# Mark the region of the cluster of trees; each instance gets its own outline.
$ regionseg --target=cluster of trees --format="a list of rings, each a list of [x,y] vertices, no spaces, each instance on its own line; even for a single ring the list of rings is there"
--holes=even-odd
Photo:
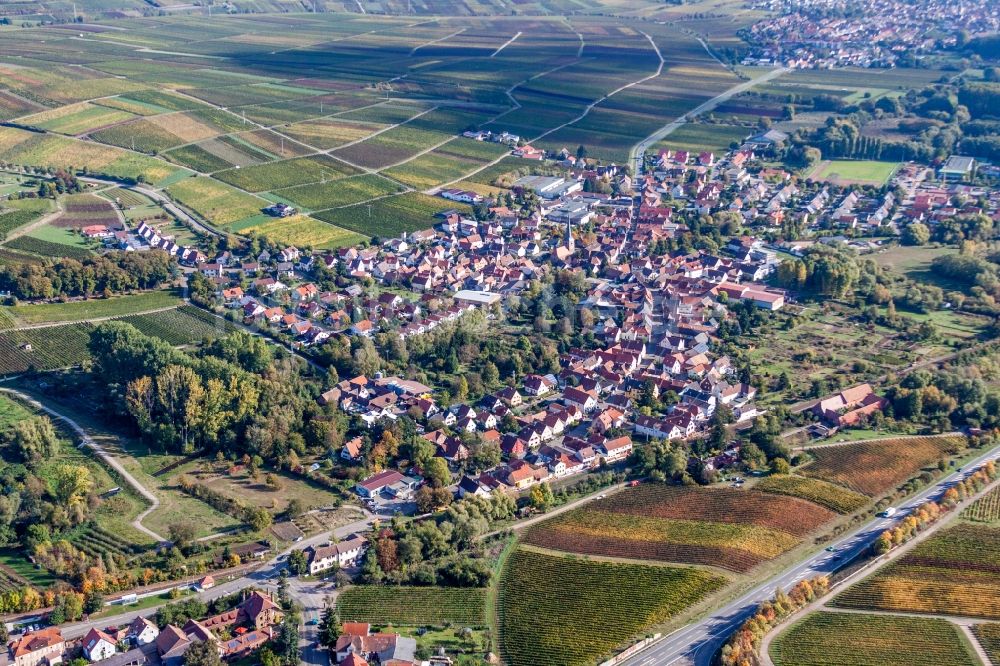
[[[491,576],[491,564],[484,559],[479,537],[488,532],[492,524],[513,518],[517,509],[515,500],[502,492],[490,498],[470,497],[453,504],[432,519],[406,523],[395,519],[389,527],[377,532],[363,562],[360,575],[363,582],[371,584],[383,583],[421,585],[440,585],[464,587],[482,587],[488,584]]]
[[[789,146],[783,148],[784,156],[792,164],[807,166],[821,157],[902,161],[914,160],[928,162],[957,152],[994,160],[1000,153],[1000,138],[994,126],[1000,102],[1000,85],[992,81],[970,83],[961,79],[954,83],[938,83],[921,90],[911,91],[899,98],[865,99],[854,105],[845,104],[841,99],[824,100],[822,95],[814,100],[816,110],[831,111],[842,115],[830,118],[823,127],[799,130],[792,135]],[[895,118],[892,137],[862,131],[867,124]],[[806,153],[808,148],[815,149],[817,153]]]
[[[285,356],[272,358],[270,348],[245,332],[236,332],[202,348],[198,355],[187,354],[154,337],[146,336],[128,323],[104,322],[92,331],[89,346],[93,359],[92,372],[99,385],[107,388],[110,408],[136,425],[145,440],[156,449],[176,453],[189,453],[196,450],[227,453],[235,456],[256,455],[269,464],[289,469],[298,467],[298,457],[310,450],[326,451],[342,444],[346,420],[334,406],[320,407],[315,400],[322,386],[304,373],[297,359]]]
[[[805,251],[801,259],[787,259],[779,265],[777,272],[777,281],[783,287],[797,291],[808,291],[818,296],[841,298],[851,291],[859,277],[860,270],[855,253],[842,244],[827,245],[815,244]]]
[[[931,501],[925,502],[912,514],[906,517],[894,529],[883,531],[872,546],[874,553],[879,556],[908,541],[929,525],[937,521],[942,514],[953,509],[962,501],[974,496],[997,478],[998,470],[995,461],[989,461],[973,474],[947,490],[939,503]]]
[[[82,186],[74,174],[73,176],[72,169],[65,171],[61,169],[54,171],[51,180],[43,180],[39,185],[37,193],[39,197],[49,197],[53,198],[60,194],[78,192],[82,192]]]
[[[987,429],[1000,427],[1000,393],[990,383],[990,374],[996,367],[996,354],[990,354],[965,364],[964,359],[932,373],[923,369],[909,374],[888,390],[887,395],[891,402],[891,410],[886,414],[898,420],[904,420],[928,425],[940,432],[950,431],[953,427],[971,426]]]
[[[32,526],[39,535],[71,528],[86,521],[98,503],[89,469],[82,465],[52,462],[62,445],[50,420],[43,415],[19,420],[0,433],[0,452],[4,461],[0,466],[0,543],[14,543],[19,541]]]
[[[44,299],[58,297],[92,296],[102,294],[106,296],[131,290],[156,288],[171,278],[176,268],[175,260],[163,251],[155,250],[148,252],[112,252],[81,261],[65,258],[50,264],[13,264],[0,267],[0,291],[8,292],[17,299]]]

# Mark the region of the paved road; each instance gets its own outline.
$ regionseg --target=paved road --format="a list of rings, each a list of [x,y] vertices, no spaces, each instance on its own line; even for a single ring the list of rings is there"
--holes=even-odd
[[[692,110],[687,112],[661,128],[642,141],[633,148],[631,161],[633,165],[633,174],[641,174],[646,151],[654,144],[663,139],[693,118],[709,110],[756,85],[769,81],[789,71],[787,68],[777,68],[759,77],[741,83],[708,100]]]
[[[707,666],[715,653],[729,636],[754,612],[760,603],[771,598],[777,588],[788,589],[801,580],[831,573],[841,568],[864,552],[883,531],[894,526],[924,501],[938,499],[949,488],[987,461],[1000,459],[1000,445],[983,454],[968,464],[964,472],[953,473],[908,500],[892,518],[877,518],[830,544],[838,551],[835,555],[822,551],[780,573],[702,620],[666,636],[648,648],[622,662],[627,666],[666,666],[680,662]]]
[[[77,422],[47,406],[26,394],[10,388],[0,388],[1,391],[11,394],[69,425],[81,440],[81,446],[89,446],[107,464],[114,469],[131,486],[144,498],[148,501],[150,506],[137,516],[132,525],[138,530],[152,537],[158,542],[167,542],[168,539],[144,526],[141,521],[160,506],[160,500],[135,479],[115,458],[100,446]]]

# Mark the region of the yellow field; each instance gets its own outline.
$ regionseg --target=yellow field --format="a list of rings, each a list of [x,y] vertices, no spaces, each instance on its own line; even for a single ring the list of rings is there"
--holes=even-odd
[[[365,239],[363,235],[302,215],[298,215],[283,219],[277,219],[242,230],[242,233],[254,232],[274,241],[291,244],[301,247],[329,248],[350,245]]]
[[[77,135],[94,129],[135,118],[134,114],[121,110],[117,110],[92,104],[88,102],[82,102],[38,113],[21,119],[21,123],[55,132],[71,135]]]
[[[149,121],[188,143],[195,142],[214,137],[220,134],[219,130],[185,113],[170,113],[151,117]]]
[[[212,224],[223,226],[258,214],[269,202],[243,192],[223,183],[204,177],[192,177],[171,185],[167,189],[168,193],[184,205],[193,210]]]
[[[347,121],[342,121],[322,119],[297,123],[283,129],[284,133],[307,144],[318,148],[329,149],[364,138],[385,127],[385,125]]]

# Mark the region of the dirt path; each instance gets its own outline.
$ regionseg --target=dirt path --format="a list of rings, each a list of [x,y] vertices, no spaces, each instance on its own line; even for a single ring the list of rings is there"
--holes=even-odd
[[[67,416],[43,404],[25,393],[9,388],[0,388],[0,391],[11,394],[65,423],[74,431],[81,441],[80,447],[89,446],[106,464],[112,468],[140,495],[151,505],[140,513],[131,523],[133,527],[159,542],[169,542],[168,539],[144,526],[141,521],[154,511],[160,507],[160,500],[152,493],[143,486],[110,454],[99,444],[95,441],[87,431],[75,421]]]

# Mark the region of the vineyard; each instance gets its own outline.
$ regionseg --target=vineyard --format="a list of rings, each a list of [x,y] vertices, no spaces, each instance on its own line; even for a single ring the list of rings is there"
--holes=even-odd
[[[993,664],[1000,663],[1000,623],[986,623],[972,626],[972,630],[977,639]]]
[[[92,523],[88,523],[75,530],[68,540],[77,548],[92,558],[102,557],[106,555],[128,555],[135,554],[136,549],[131,545],[122,541],[119,537]]]
[[[91,328],[90,324],[70,324],[70,325],[12,331],[0,332],[0,376],[24,372],[30,369],[47,370],[70,366],[80,363],[89,357],[87,346]]]
[[[744,572],[797,546],[803,537],[834,518],[835,513],[801,499],[751,490],[684,488],[650,484],[630,489],[543,522],[527,531],[524,537],[526,543],[550,549],[586,554],[717,566],[736,572]]]
[[[152,313],[126,316],[117,319],[133,325],[141,332],[147,335],[160,338],[175,346],[193,344],[207,338],[218,338],[234,330],[234,326],[223,319],[214,316],[194,306],[185,305],[178,308]]]
[[[968,507],[962,514],[962,518],[970,521],[982,523],[996,523],[1000,522],[1000,488],[997,488],[987,494]]]
[[[832,604],[844,608],[948,614],[1000,620],[1000,587],[996,584],[1000,573],[1000,528],[990,528],[978,525],[958,524],[931,537],[889,565],[837,596]]]
[[[58,227],[79,229],[86,226],[99,224],[114,228],[119,225],[119,217],[112,204],[107,200],[88,194],[70,196],[65,199],[64,206],[65,212],[58,216],[51,224]]]
[[[343,622],[386,623],[396,625],[441,626],[447,623],[467,627],[485,626],[486,589],[473,588],[407,587],[387,586],[361,586],[347,588],[337,598],[337,609]]]
[[[811,614],[778,636],[771,645],[770,654],[775,666],[944,666],[978,666],[979,662],[963,639],[958,627],[942,619],[820,612]]]
[[[70,301],[63,303],[26,304],[0,307],[0,317],[9,316],[12,322],[11,326],[76,321],[106,317],[123,316],[130,312],[138,312],[177,305],[181,300],[170,291],[152,291],[146,293],[109,298]]]
[[[803,467],[801,473],[807,476],[832,482],[869,496],[878,496],[891,490],[918,474],[921,469],[962,450],[965,445],[964,438],[957,436],[939,437],[904,437],[813,448],[808,451],[815,459]]]
[[[667,620],[723,586],[726,579],[704,571],[692,569],[597,562],[517,550],[510,557],[500,583],[499,599],[500,643],[504,661],[511,666],[533,666],[538,663],[553,666],[589,665],[638,634]]]
[[[789,475],[773,475],[762,480],[755,486],[755,490],[801,498],[824,507],[841,514],[850,514],[860,509],[869,503],[870,499],[863,495],[833,484],[821,480]]]
[[[89,358],[88,343],[92,325],[87,323],[75,323],[34,329],[11,330],[0,332],[0,376],[24,372],[30,369],[48,370],[76,365]],[[163,339],[172,345],[194,344],[206,338],[217,338],[234,330],[233,325],[194,306],[186,305],[174,309],[151,313],[124,316],[115,318],[131,324],[145,334]]]
[[[20,236],[8,242],[7,247],[45,257],[77,259],[81,261],[93,256],[92,252],[86,248],[53,242],[30,236]]]

